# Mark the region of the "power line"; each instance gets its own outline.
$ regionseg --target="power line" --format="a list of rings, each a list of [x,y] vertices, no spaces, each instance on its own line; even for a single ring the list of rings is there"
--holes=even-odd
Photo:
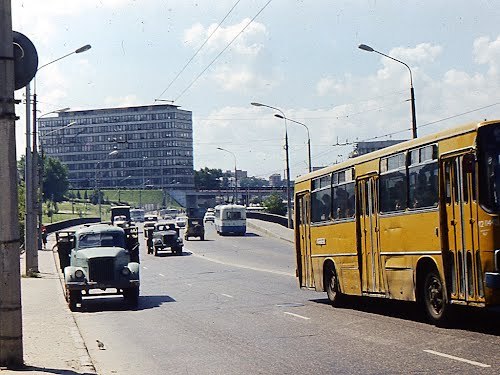
[[[226,46],[208,65],[205,69],[203,69],[189,85],[175,98],[174,102],[178,101],[180,97],[182,97],[192,86],[210,67],[232,44],[246,29],[262,12],[270,3],[273,0],[268,0],[268,1],[258,12],[245,26]]]
[[[218,24],[216,28],[213,31],[207,38],[194,54],[177,74],[163,91],[157,98],[161,98],[163,95],[172,85],[177,79],[184,71],[187,67],[198,54],[201,50],[211,38],[220,27],[226,19],[231,13],[241,0],[238,0],[232,7],[224,17]],[[155,99],[156,102],[159,99]]]

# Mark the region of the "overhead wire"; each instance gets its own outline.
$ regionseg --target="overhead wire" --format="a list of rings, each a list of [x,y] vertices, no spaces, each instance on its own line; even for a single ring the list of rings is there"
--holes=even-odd
[[[257,13],[243,28],[223,49],[220,53],[216,55],[216,56],[196,77],[174,100],[174,102],[177,102],[192,86],[215,62],[232,44],[246,29],[264,10],[273,0],[268,0],[267,2]]]
[[[196,51],[183,67],[177,74],[170,82],[166,88],[163,91],[155,100],[155,102],[159,100],[163,95],[172,85],[184,71],[198,54],[201,50],[211,38],[224,22],[226,19],[232,12],[241,0],[237,0],[236,2],[217,25],[217,26]]]

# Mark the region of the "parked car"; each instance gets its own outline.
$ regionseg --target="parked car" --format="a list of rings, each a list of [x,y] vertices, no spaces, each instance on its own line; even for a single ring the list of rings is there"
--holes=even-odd
[[[156,223],[154,229],[152,233],[152,238],[148,240],[148,254],[154,253],[155,256],[157,256],[159,252],[170,249],[171,252],[180,255],[182,254],[183,244],[182,239],[179,234],[179,228],[175,226],[175,222],[170,221],[168,222],[160,221]]]
[[[207,211],[204,216],[203,221],[204,223],[211,222],[215,222],[215,216],[213,212]]]
[[[82,304],[82,297],[89,295],[89,291],[98,289],[105,290],[116,288],[116,292],[123,295],[125,300],[137,306],[139,295],[139,262],[131,260],[131,252],[136,250],[138,243],[128,239],[124,229],[108,224],[95,224],[82,227],[73,234],[69,232],[59,238],[65,245],[71,244],[69,265],[64,268],[64,279],[66,298],[70,309],[74,311],[78,304]],[[74,235],[74,239],[67,237]],[[127,248],[134,245],[134,249]]]
[[[183,228],[185,227],[187,222],[187,218],[183,216],[178,216],[177,218],[176,216],[175,222],[178,228]]]
[[[187,240],[192,237],[198,237],[203,241],[204,239],[205,231],[203,223],[203,219],[199,218],[188,218],[186,227],[184,235],[184,239]]]

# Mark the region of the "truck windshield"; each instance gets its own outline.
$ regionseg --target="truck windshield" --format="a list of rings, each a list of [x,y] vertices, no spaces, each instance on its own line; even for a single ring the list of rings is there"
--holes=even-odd
[[[500,212],[500,150],[498,146],[500,143],[500,123],[482,127],[478,131],[478,155],[479,165],[480,187],[479,185],[480,193],[479,197],[481,205],[488,211],[494,213]]]
[[[107,232],[103,233],[85,233],[80,235],[78,239],[78,249],[92,248],[97,247],[120,247],[124,248],[124,239],[122,234],[117,232]]]

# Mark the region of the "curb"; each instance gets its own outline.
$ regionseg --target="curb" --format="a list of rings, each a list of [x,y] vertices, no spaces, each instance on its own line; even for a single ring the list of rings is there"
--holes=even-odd
[[[70,311],[70,314],[67,315],[67,322],[70,327],[70,333],[72,337],[76,347],[77,351],[76,355],[77,355],[81,370],[87,375],[96,375],[98,374],[96,369],[89,354],[88,349],[84,341],[81,333],[77,323],[74,316],[74,313]],[[60,282],[63,295],[63,299],[66,300],[64,294],[64,283],[56,251],[52,251],[53,258],[58,276]]]
[[[295,242],[294,241],[287,238],[281,236],[260,226],[255,224],[248,221],[247,222],[247,226],[251,228],[261,232],[271,237],[273,237],[293,244]]]

